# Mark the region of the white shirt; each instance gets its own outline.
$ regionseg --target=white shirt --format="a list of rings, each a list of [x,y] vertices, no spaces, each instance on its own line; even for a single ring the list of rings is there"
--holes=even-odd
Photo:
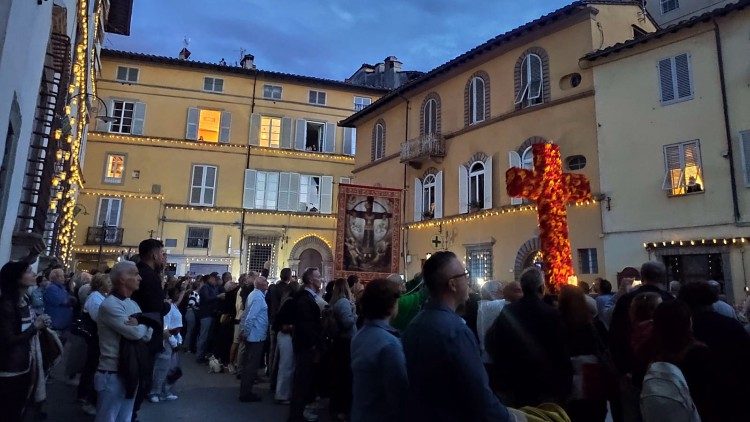
[[[501,312],[507,302],[504,298],[499,300],[481,300],[479,303],[477,315],[477,333],[479,338],[480,352],[484,363],[492,363],[492,360],[486,351],[485,346],[485,338],[487,332]]]
[[[176,304],[171,304],[170,310],[163,318],[164,330],[170,330],[183,327],[182,316],[179,310],[175,305]],[[171,335],[164,343],[166,349],[168,345],[172,349],[182,344],[182,338],[180,333]]]
[[[93,321],[98,322],[99,309],[106,297],[99,292],[95,291],[88,295],[84,305],[84,312],[89,314]]]

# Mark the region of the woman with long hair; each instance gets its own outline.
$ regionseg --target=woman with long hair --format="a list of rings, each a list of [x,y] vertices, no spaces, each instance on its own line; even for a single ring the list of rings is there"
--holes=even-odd
[[[6,421],[13,422],[22,420],[26,405],[38,377],[32,346],[35,337],[38,331],[50,325],[51,321],[47,315],[36,315],[29,305],[26,291],[35,284],[35,279],[28,263],[22,262],[9,262],[0,269],[0,408]]]
[[[334,281],[331,299],[331,310],[336,323],[337,331],[332,344],[332,357],[331,397],[329,410],[331,415],[341,420],[346,420],[351,410],[352,393],[351,350],[351,341],[356,331],[356,324],[357,316],[352,293],[346,280],[341,278]]]

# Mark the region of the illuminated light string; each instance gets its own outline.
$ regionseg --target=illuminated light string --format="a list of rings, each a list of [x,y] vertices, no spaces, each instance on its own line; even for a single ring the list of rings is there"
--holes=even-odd
[[[744,245],[750,238],[742,237],[736,238],[715,238],[705,239],[707,238],[688,240],[677,240],[653,242],[648,242],[642,244],[645,249],[650,249],[680,246],[698,246],[729,245]]]
[[[82,190],[80,194],[87,195],[96,196],[115,197],[119,198],[142,199],[148,199],[159,200],[163,199],[163,195],[159,194],[147,194],[129,193],[117,191],[86,190]]]
[[[333,249],[332,243],[327,239],[315,233],[310,232],[303,235],[296,240],[293,244],[294,245],[298,244],[301,241],[309,237],[314,237],[324,242],[329,248]]]
[[[202,207],[186,206],[167,204],[164,208],[176,210],[199,211],[217,213],[238,213],[245,212],[250,215],[265,216],[278,216],[289,215],[295,217],[331,219],[334,220],[338,217],[333,215],[314,213],[303,213],[279,211],[273,212],[269,212],[241,209],[243,208],[220,208]]]

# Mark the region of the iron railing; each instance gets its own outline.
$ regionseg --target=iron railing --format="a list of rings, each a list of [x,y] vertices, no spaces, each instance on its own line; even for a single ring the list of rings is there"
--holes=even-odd
[[[445,142],[442,134],[428,133],[402,143],[400,160],[402,163],[407,162],[419,161],[426,158],[440,158],[445,157]]]

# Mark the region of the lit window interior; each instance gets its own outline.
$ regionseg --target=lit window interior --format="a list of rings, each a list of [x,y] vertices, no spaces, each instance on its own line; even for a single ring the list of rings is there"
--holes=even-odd
[[[208,110],[201,109],[200,113],[198,133],[198,141],[218,142],[219,136],[221,113],[220,111]]]

